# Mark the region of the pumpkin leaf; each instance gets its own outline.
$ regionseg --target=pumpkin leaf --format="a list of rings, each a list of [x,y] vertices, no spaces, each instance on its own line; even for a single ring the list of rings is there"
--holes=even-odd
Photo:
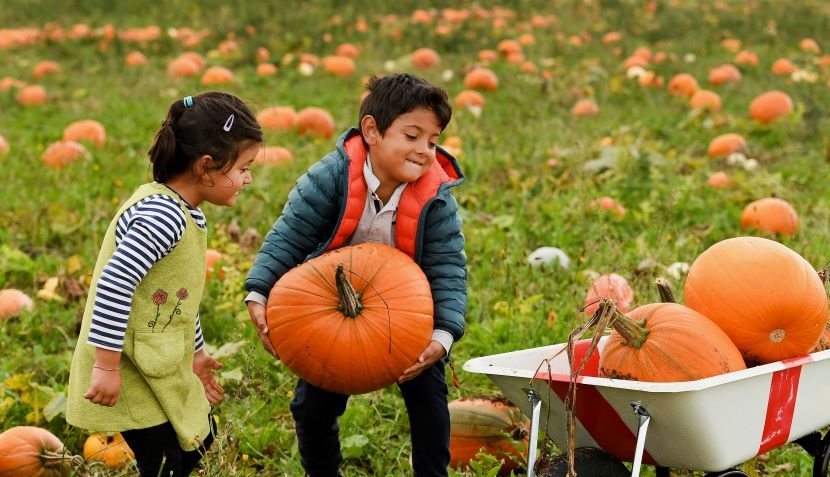
[[[244,376],[241,367],[238,367],[231,370],[220,373],[220,380],[224,382],[225,381],[232,381],[241,382]]]
[[[26,373],[16,374],[9,377],[3,382],[4,387],[16,392],[20,392],[29,388],[31,382],[35,375],[35,373]]]
[[[622,147],[614,146],[606,146],[601,149],[599,158],[585,162],[583,165],[583,169],[587,172],[596,174],[608,169],[613,169],[625,151]]]
[[[248,343],[245,341],[236,341],[223,344],[220,348],[210,352],[211,356],[218,360],[229,357],[234,355]],[[208,345],[209,350],[212,346]]]
[[[51,203],[46,210],[46,216],[52,231],[60,235],[68,235],[75,232],[84,226],[85,220],[78,212],[67,209],[63,205],[56,203]]]
[[[341,451],[344,459],[353,458],[360,458],[364,453],[364,448],[370,442],[367,436],[360,434],[355,434],[344,439],[341,445]]]
[[[34,261],[26,254],[18,249],[12,248],[5,244],[0,247],[0,283],[6,283],[8,275],[15,273],[29,275],[33,275],[35,266]]]
[[[82,258],[78,255],[72,255],[67,259],[66,268],[66,272],[70,274],[76,273],[82,269],[83,265]]]
[[[60,415],[65,415],[67,404],[67,400],[64,394],[61,393],[54,396],[49,402],[43,409],[43,414],[47,421],[50,421],[56,417]]]

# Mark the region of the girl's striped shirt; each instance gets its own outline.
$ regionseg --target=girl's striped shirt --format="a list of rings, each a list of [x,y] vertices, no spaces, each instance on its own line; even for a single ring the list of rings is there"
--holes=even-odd
[[[116,351],[122,351],[133,296],[139,283],[147,274],[152,266],[171,252],[180,241],[186,228],[185,216],[178,202],[172,197],[161,194],[154,194],[139,201],[122,214],[116,225],[116,249],[102,271],[97,284],[91,325],[87,343],[99,347]],[[202,229],[207,228],[203,211],[185,203],[193,220]],[[198,315],[196,318],[195,353],[205,345]]]

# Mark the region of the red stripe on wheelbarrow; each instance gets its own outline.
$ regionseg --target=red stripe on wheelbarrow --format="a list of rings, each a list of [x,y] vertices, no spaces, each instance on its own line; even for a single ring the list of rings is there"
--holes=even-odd
[[[624,461],[632,462],[636,446],[636,434],[632,432],[610,404],[594,386],[586,385],[577,385],[576,394],[576,414],[579,421],[597,445],[601,449]],[[564,402],[567,396],[568,388],[568,376],[554,374],[549,377],[548,373],[538,372],[536,378],[548,380],[550,388],[554,390],[558,397]],[[583,371],[582,376],[598,376],[598,366],[600,353],[595,351],[590,357]],[[580,363],[588,348],[589,340],[583,340],[575,343],[574,354],[574,363]],[[656,466],[656,463],[646,450],[643,456],[643,463]],[[636,416],[632,408],[631,415]],[[577,382],[582,380],[579,376]]]
[[[791,429],[801,371],[803,365],[813,361],[812,357],[809,355],[782,361],[786,369],[774,371],[771,381],[765,422],[759,449],[758,455],[787,443]]]

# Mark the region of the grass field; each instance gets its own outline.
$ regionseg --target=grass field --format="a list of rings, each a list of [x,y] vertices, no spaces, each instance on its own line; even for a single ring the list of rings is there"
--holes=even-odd
[[[90,277],[102,236],[119,204],[150,177],[146,152],[170,102],[211,88],[236,92],[258,110],[273,106],[320,107],[332,113],[338,132],[354,124],[365,79],[389,71],[413,71],[443,86],[453,99],[463,90],[465,73],[505,39],[520,40],[525,61],[513,63],[501,55],[486,65],[499,77],[498,89],[481,91],[486,104],[481,109],[457,107],[440,143],[450,139],[467,179],[455,192],[462,207],[469,263],[469,305],[466,337],[452,349],[462,387],[450,388],[452,398],[497,392],[484,376],[464,373],[460,366],[468,358],[562,342],[581,321],[583,300],[593,278],[613,271],[625,277],[634,290],[635,306],[659,300],[652,284],[657,275],[668,278],[682,302],[684,273],[671,274],[719,240],[750,233],[774,239],[795,250],[818,270],[830,261],[830,56],[830,4],[819,0],[750,0],[746,1],[634,0],[533,1],[423,4],[406,0],[346,4],[328,1],[241,3],[171,0],[163,3],[35,0],[7,0],[0,12],[0,133],[10,146],[0,156],[4,179],[0,194],[0,288],[18,288],[34,299],[34,309],[0,322],[0,423],[3,429],[26,424],[47,428],[61,438],[72,453],[80,453],[87,432],[66,425],[62,412],[70,360],[77,336]],[[209,280],[201,310],[206,339],[223,364],[222,381],[228,396],[216,409],[222,433],[204,463],[206,476],[302,475],[288,406],[296,378],[260,348],[244,308],[242,282],[260,242],[238,239],[236,230],[264,235],[276,218],[295,179],[333,147],[335,138],[301,136],[292,130],[266,130],[266,145],[290,149],[293,161],[255,166],[253,182],[232,209],[204,205],[209,224],[209,246],[223,253],[224,278]],[[409,476],[408,423],[399,390],[392,387],[352,398],[341,424],[346,476]],[[85,142],[88,156],[59,169],[45,166],[40,157],[70,122],[92,118],[105,126],[108,140],[101,148]],[[749,202],[766,197],[785,198],[798,212],[799,228],[793,236],[741,230],[740,213]],[[813,462],[796,446],[783,446],[743,465],[750,476],[808,476]],[[209,66],[225,66],[236,80],[219,86],[202,86],[200,76],[173,78],[167,72],[168,63],[184,51],[197,51]],[[691,109],[688,98],[669,95],[666,84],[678,73],[688,73],[723,101],[720,112]],[[792,113],[765,126],[749,118],[748,107],[755,95],[774,89],[788,93],[796,106]],[[300,66],[302,55],[331,56],[343,42],[359,47],[355,73],[344,77]],[[708,156],[707,147],[714,136],[737,132],[747,140],[742,160]],[[542,246],[558,247],[571,258],[570,268],[530,266],[527,255]],[[741,82],[713,86],[707,80],[711,68],[727,63],[737,64]],[[441,55],[440,66],[417,71],[409,61],[413,50],[429,46]],[[23,106],[15,98],[24,85],[43,85],[49,98],[42,106]],[[468,471],[453,470],[453,476],[493,476],[496,460],[485,457]],[[569,110],[580,98],[593,98],[600,109],[596,116],[574,117]],[[622,65],[639,48],[647,48],[652,58],[639,73]],[[132,469],[109,470],[86,464],[75,475],[131,476]],[[613,197],[627,212],[621,217],[590,204],[601,196]],[[158,36],[131,40],[131,28],[158,25]],[[778,58],[790,59],[797,71],[783,76],[770,70]],[[728,172],[731,188],[707,187],[710,174]],[[35,79],[34,66],[49,59],[61,70]],[[279,71],[269,77],[256,74],[264,53]],[[148,59],[145,66],[127,67],[124,58],[137,50]],[[736,63],[741,50],[757,53],[758,66]],[[205,33],[198,42],[186,44],[184,28]],[[602,41],[609,31],[622,34],[618,43]],[[417,9],[425,9],[428,21],[415,22]],[[644,71],[663,79],[645,85]],[[703,475],[676,468],[675,475]],[[801,42],[811,37],[817,48]]]

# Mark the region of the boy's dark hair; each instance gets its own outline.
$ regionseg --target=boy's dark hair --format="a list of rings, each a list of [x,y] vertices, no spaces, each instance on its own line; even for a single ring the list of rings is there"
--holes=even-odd
[[[422,78],[406,73],[397,73],[392,75],[371,77],[367,85],[368,94],[360,107],[358,125],[366,115],[372,115],[382,136],[396,118],[417,108],[421,107],[431,111],[437,116],[442,132],[450,122],[452,114],[452,108],[449,102],[447,93],[440,87],[432,84]]]
[[[244,102],[233,94],[221,92],[206,92],[201,94],[175,101],[169,108],[167,116],[155,136],[153,144],[148,152],[152,166],[154,180],[158,182],[166,182],[177,175],[190,169],[195,161],[203,155],[210,155],[213,159],[210,168],[226,171],[232,167],[241,151],[252,145],[263,141],[263,134],[261,128],[254,115]]]

